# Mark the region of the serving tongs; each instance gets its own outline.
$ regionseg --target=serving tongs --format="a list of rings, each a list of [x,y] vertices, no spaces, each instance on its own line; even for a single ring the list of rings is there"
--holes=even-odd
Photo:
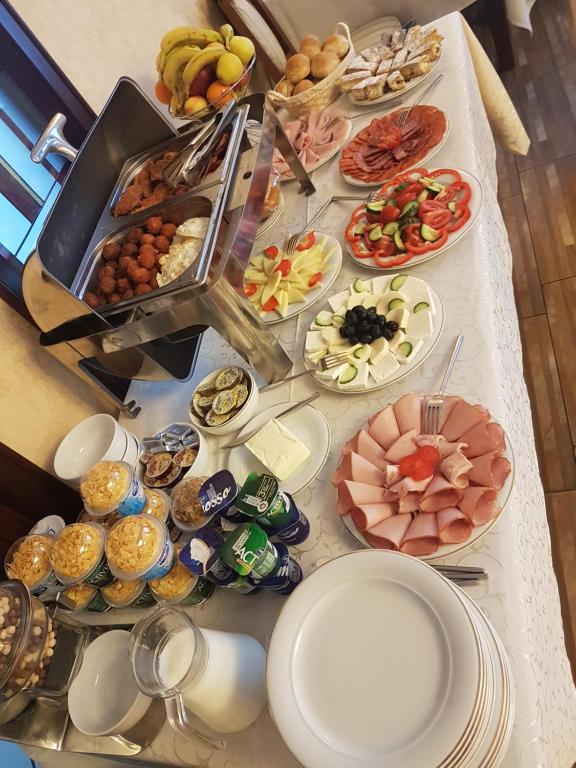
[[[200,171],[203,164],[210,156],[222,135],[236,114],[237,106],[236,101],[232,100],[219,111],[196,133],[188,145],[181,150],[165,167],[163,171],[163,178],[170,187],[175,187],[182,182],[192,186],[199,180],[194,173]]]

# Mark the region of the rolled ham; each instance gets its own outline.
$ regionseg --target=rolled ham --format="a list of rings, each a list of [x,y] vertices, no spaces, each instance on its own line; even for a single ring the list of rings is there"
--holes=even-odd
[[[438,530],[440,542],[444,544],[455,544],[462,543],[468,539],[471,533],[473,527],[472,522],[461,510],[456,507],[448,507],[437,511]]]
[[[400,436],[388,449],[385,455],[387,460],[396,464],[403,458],[414,453],[416,449],[414,441],[416,434],[416,430],[413,428],[407,432]]]
[[[473,464],[462,454],[460,450],[456,450],[441,461],[440,466],[440,470],[450,484],[457,488],[463,489],[469,485],[469,479],[468,474]]]
[[[441,474],[436,474],[428,486],[421,499],[420,504],[420,509],[424,512],[435,512],[446,507],[458,505],[463,493],[462,489],[456,488]]]
[[[462,400],[455,406],[441,429],[442,433],[449,442],[455,441],[461,438],[466,442],[462,436],[478,424],[487,422],[487,412],[477,407]]]
[[[474,526],[479,526],[484,524],[499,514],[499,508],[496,502],[497,493],[495,488],[475,486],[469,486],[464,492],[462,497],[457,505],[460,509],[471,521]]]
[[[436,514],[432,513],[430,514],[419,514],[414,517],[404,536],[400,546],[400,551],[408,555],[417,556],[430,555],[437,551],[440,543],[438,526]]]
[[[384,520],[380,523],[369,529],[364,532],[364,536],[369,545],[375,548],[394,550],[398,550],[402,540],[411,522],[412,518],[411,514],[397,514]]]
[[[337,507],[338,514],[343,515],[348,513],[353,507],[368,504],[377,504],[396,500],[396,495],[387,489],[355,481],[347,480],[343,480],[337,487],[337,492],[338,496]]]
[[[416,512],[420,512],[420,502],[421,494],[416,492],[412,492],[398,498],[398,509],[399,513]]]
[[[471,469],[469,473],[469,479],[471,483],[482,486],[493,487],[499,490],[502,488],[511,470],[510,462],[497,451],[494,451],[475,458],[471,460]]]
[[[335,485],[337,485],[344,480],[352,480],[371,485],[380,486],[387,485],[385,473],[366,459],[353,451],[343,456],[338,467],[331,478],[331,482]]]
[[[505,449],[505,442],[503,430],[499,425],[493,422],[489,423],[481,422],[464,434],[461,439],[468,446],[462,451],[467,458],[472,459],[493,451],[501,451]]]
[[[400,436],[400,433],[394,412],[393,407],[390,405],[380,411],[369,425],[368,433],[380,446],[386,450],[390,448]]]
[[[351,440],[346,443],[343,450],[343,454],[349,453],[353,451],[369,461],[381,470],[385,470],[389,463],[385,458],[385,451],[379,443],[364,430],[360,430]]]
[[[416,436],[421,433],[421,420],[422,398],[414,394],[406,394],[397,401],[393,407],[394,413],[400,434],[403,434],[414,428]]]
[[[410,493],[423,493],[431,482],[433,475],[423,480],[415,480],[412,478],[407,476],[390,486],[390,491],[397,493],[400,498],[404,497]]]
[[[391,502],[379,504],[367,504],[354,507],[350,510],[351,519],[358,530],[363,531],[376,525],[385,519],[398,513],[398,504]]]
[[[494,443],[496,447],[496,450],[503,451],[506,449],[506,445],[504,431],[502,427],[498,423],[494,422],[490,422],[487,426],[488,432]]]

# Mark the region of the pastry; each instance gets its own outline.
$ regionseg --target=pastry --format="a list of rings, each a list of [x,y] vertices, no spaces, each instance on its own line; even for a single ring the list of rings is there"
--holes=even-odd
[[[389,89],[395,91],[401,90],[405,87],[406,83],[401,73],[397,70],[389,75],[386,81],[386,83]]]
[[[372,76],[372,72],[369,70],[365,70],[347,74],[339,79],[339,85],[343,93],[344,92],[349,92],[360,82]]]

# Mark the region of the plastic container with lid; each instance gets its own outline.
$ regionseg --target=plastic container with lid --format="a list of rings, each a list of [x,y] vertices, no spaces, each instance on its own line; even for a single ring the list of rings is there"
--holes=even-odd
[[[111,572],[117,579],[129,581],[139,579],[149,580],[163,577],[171,570],[174,556],[174,549],[166,526],[162,521],[151,515],[139,515],[124,518],[114,525],[107,538],[105,550]]]
[[[214,592],[214,584],[205,578],[196,576],[178,560],[181,547],[176,547],[174,563],[169,573],[165,577],[149,582],[152,593],[158,602],[162,602],[172,605],[178,604],[182,606],[199,605],[206,601]]]
[[[83,582],[96,586],[103,586],[109,583],[113,578],[107,563],[104,551],[106,536],[105,532],[99,524],[90,522],[67,525],[56,538],[52,547],[51,556],[51,564],[58,579],[64,586],[71,586]]]
[[[21,538],[14,542],[7,552],[4,563],[4,568],[8,578],[22,581],[34,595],[39,595],[55,589],[58,583],[50,561],[50,557],[54,540],[52,536],[40,534],[32,534]]]
[[[149,607],[155,604],[155,599],[148,584],[142,580],[125,581],[117,580],[101,589],[103,598],[110,607],[115,608],[144,608]]]
[[[87,584],[79,584],[67,588],[62,594],[60,599],[61,603],[73,611],[79,611],[84,610],[96,612],[104,612],[110,610],[110,607],[104,599],[99,588]]]
[[[143,485],[132,466],[126,462],[120,461],[101,461],[96,464],[83,476],[80,486],[80,491],[86,509],[92,517],[105,517],[114,512],[123,516],[136,515],[142,512],[146,504]]]

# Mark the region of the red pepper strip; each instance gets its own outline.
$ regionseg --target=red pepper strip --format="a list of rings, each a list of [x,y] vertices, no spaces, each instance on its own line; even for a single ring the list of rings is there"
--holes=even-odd
[[[471,188],[469,184],[465,181],[461,181],[451,185],[451,189],[453,189],[455,193],[455,197],[456,201],[466,204],[469,202],[471,195]],[[461,191],[461,195],[457,194]]]
[[[287,277],[290,272],[292,268],[292,262],[288,259],[282,259],[273,271],[277,272],[281,272],[282,277]]]
[[[365,205],[360,205],[352,214],[345,232],[345,237],[348,242],[353,243],[359,241],[362,237],[362,235],[354,234],[353,231],[358,222],[364,217],[365,209]]]
[[[257,285],[253,283],[248,283],[244,285],[244,292],[247,297],[249,297],[255,294],[257,290]]]
[[[310,230],[305,236],[301,242],[296,246],[296,250],[301,252],[302,251],[307,250],[313,246],[316,241],[315,232]]]
[[[315,286],[318,282],[319,283],[322,278],[323,274],[322,272],[317,272],[309,278],[308,282],[308,286],[311,288]]]
[[[272,311],[278,306],[278,300],[273,295],[266,303],[262,305],[262,308],[265,312]]]
[[[378,266],[383,268],[399,266],[407,262],[412,258],[412,254],[408,252],[398,254],[394,257],[385,256],[379,251],[372,254],[374,261]]]
[[[453,169],[436,169],[436,170],[428,172],[427,177],[434,179],[443,176],[453,176],[453,181],[446,181],[440,182],[447,185],[453,183],[461,182],[462,180],[459,172]]]
[[[364,244],[362,239],[362,241],[353,243],[351,245],[351,249],[353,253],[355,258],[362,259],[366,259],[370,258],[373,254],[373,252],[369,250],[365,250]]]
[[[471,216],[470,208],[464,204],[460,203],[457,203],[453,221],[446,226],[446,232],[454,232],[460,229],[464,224]]]

